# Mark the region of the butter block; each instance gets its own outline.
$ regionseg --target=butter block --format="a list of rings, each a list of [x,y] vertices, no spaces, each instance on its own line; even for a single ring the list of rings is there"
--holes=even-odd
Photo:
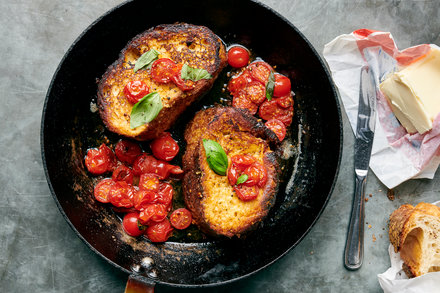
[[[380,84],[380,89],[390,102],[392,110],[402,125],[410,133],[418,132],[422,134],[432,129],[432,122],[440,112],[440,50],[436,48],[432,48],[426,56],[416,62],[389,76]]]

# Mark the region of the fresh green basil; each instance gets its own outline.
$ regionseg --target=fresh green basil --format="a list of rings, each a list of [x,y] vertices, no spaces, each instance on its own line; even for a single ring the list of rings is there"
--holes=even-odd
[[[271,69],[268,80],[266,84],[266,97],[269,101],[272,99],[274,91],[275,84],[275,80],[274,73]]]
[[[239,176],[236,182],[237,186],[239,184],[241,184],[247,181],[248,179],[248,175],[244,174],[240,175],[242,176]]]
[[[151,49],[140,56],[137,60],[134,67],[134,72],[135,72],[140,69],[146,68],[150,68],[152,64],[158,57],[160,53],[154,49]]]
[[[143,97],[139,102],[134,105],[131,112],[130,121],[130,125],[131,129],[138,127],[146,123],[148,123],[155,119],[163,107],[160,95],[156,92],[152,92]]]
[[[184,64],[181,70],[181,78],[185,80],[189,80],[196,81],[203,79],[210,79],[213,77],[204,69],[193,68],[185,64]]]
[[[203,139],[203,144],[209,167],[216,173],[220,175],[226,175],[226,173],[228,166],[228,159],[226,154],[220,144],[215,141],[206,139]]]

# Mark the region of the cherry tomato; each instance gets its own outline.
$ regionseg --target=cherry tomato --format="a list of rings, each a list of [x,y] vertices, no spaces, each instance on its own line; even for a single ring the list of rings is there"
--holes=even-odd
[[[163,221],[166,217],[167,215],[167,211],[165,206],[161,204],[149,204],[144,206],[144,209],[140,212],[139,216],[139,220],[141,224],[150,225],[152,221],[153,222],[159,222]]]
[[[141,211],[145,209],[148,205],[155,203],[157,203],[158,194],[156,192],[149,190],[138,190],[134,195],[133,200],[134,208],[137,210]]]
[[[233,107],[247,110],[250,114],[255,115],[258,109],[258,105],[257,105],[252,102],[243,94],[244,95],[240,94],[238,95],[233,97],[233,99],[232,103]]]
[[[266,98],[266,90],[264,85],[259,82],[255,81],[250,82],[252,83],[247,84],[247,86],[238,94],[242,94],[245,95],[247,99],[248,99],[252,102],[257,105],[260,105]]]
[[[281,141],[285,138],[286,132],[286,128],[284,124],[284,123],[277,119],[272,119],[270,120],[269,120],[265,123],[266,127],[273,131],[277,136],[279,140],[280,141]]]
[[[163,182],[161,182],[159,188],[159,190],[157,194],[157,203],[163,204],[164,205],[169,208],[171,205],[174,193],[174,190],[171,184]]]
[[[172,79],[173,83],[183,91],[187,91],[192,90],[195,86],[195,82],[191,80],[186,80],[182,79],[181,74],[181,70],[183,66],[183,64],[177,64],[174,69],[175,72],[171,79]]]
[[[248,177],[248,179],[242,184],[248,186],[250,186],[249,187],[257,185],[259,187],[260,187],[264,186],[267,180],[267,171],[265,167],[260,163],[259,162],[255,162],[244,171],[244,172]]]
[[[249,55],[249,51],[244,48],[245,47],[237,46],[232,46],[228,51],[228,61],[229,65],[235,68],[240,68],[245,66],[248,64],[250,56]]]
[[[149,93],[149,89],[147,85],[142,81],[138,80],[132,80],[134,81],[130,81],[125,85],[124,89],[124,93],[130,103],[135,104],[140,100],[146,95]]]
[[[173,229],[171,226],[170,222],[166,218],[161,222],[157,223],[153,223],[147,228],[146,233],[147,236],[151,242],[165,242],[171,235],[173,231]]]
[[[192,221],[192,216],[189,210],[188,210],[184,208],[180,208],[176,210],[171,214],[170,219],[171,225],[175,228],[180,230],[185,229],[190,226],[190,225]]]
[[[243,170],[254,163],[256,160],[253,156],[245,154],[246,155],[236,155],[231,158],[231,162],[242,168]]]
[[[112,178],[115,181],[124,181],[129,184],[133,184],[133,174],[132,170],[124,165],[120,165],[113,171]]]
[[[115,147],[115,153],[117,158],[121,161],[130,164],[132,164],[138,155],[142,153],[141,149],[139,145],[133,142],[126,140],[119,140]]]
[[[150,73],[153,80],[157,82],[158,83],[169,83],[172,79],[175,74],[175,68],[176,64],[171,59],[167,58],[161,58],[153,62]]]
[[[238,168],[236,164],[231,164],[231,165],[228,170],[228,180],[230,184],[230,185],[234,186],[236,183],[238,178],[241,174],[241,170]]]
[[[285,108],[293,107],[294,102],[292,97],[291,94],[289,94],[283,97],[275,98],[274,99],[280,107]]]
[[[247,84],[253,81],[248,71],[246,71],[241,74],[232,78],[229,82],[228,85],[228,89],[233,96],[234,96],[247,86]]]
[[[168,178],[171,174],[178,175],[183,173],[183,170],[179,166],[175,166],[163,161],[155,159],[153,156],[144,153],[137,157],[137,158],[133,164],[133,171],[135,175],[140,175],[145,173],[156,174],[160,179],[164,179]]]
[[[144,234],[146,227],[140,224],[138,220],[139,218],[139,214],[135,212],[133,212],[125,215],[122,222],[124,231],[129,235],[135,237],[137,237],[143,234]]]
[[[167,161],[171,161],[177,154],[179,151],[179,147],[176,141],[172,138],[170,133],[166,132],[164,132],[161,136],[152,141],[150,145],[153,155],[158,159]]]
[[[134,188],[130,185],[125,182],[125,181],[119,181],[114,183],[114,184],[110,190],[109,199],[112,204],[117,207],[122,207],[129,208],[133,206],[133,202]]]
[[[95,186],[94,191],[94,195],[96,199],[100,202],[104,203],[108,203],[109,201],[109,197],[110,191],[114,183],[114,181],[110,178],[106,178],[99,181],[99,183]]]
[[[98,149],[89,149],[86,156],[85,161],[86,166],[89,172],[95,175],[99,175],[107,172],[112,170],[116,164],[113,152],[103,143]]]
[[[139,181],[139,185],[138,185],[140,190],[148,190],[156,192],[159,191],[159,183],[160,185],[159,179],[157,175],[148,173],[143,173],[145,174],[141,174]]]
[[[279,74],[275,74],[274,76],[275,78],[275,82],[273,96],[276,97],[280,97],[285,96],[290,94],[291,88],[291,83],[289,78],[283,75]]]
[[[255,61],[248,66],[247,69],[250,73],[251,77],[255,80],[261,82],[265,87],[268,80],[271,71],[273,71],[272,67],[267,63],[262,61]]]
[[[293,115],[293,106],[292,106],[288,108],[283,108],[278,105],[276,100],[274,98],[270,101],[267,100],[261,104],[259,111],[259,116],[265,120],[277,119],[284,123],[285,126],[289,126],[291,124]]]
[[[258,190],[257,186],[252,186],[250,187],[243,184],[239,184],[241,185],[235,185],[233,188],[239,198],[240,199],[244,201],[249,201],[254,199],[257,198],[258,194]]]

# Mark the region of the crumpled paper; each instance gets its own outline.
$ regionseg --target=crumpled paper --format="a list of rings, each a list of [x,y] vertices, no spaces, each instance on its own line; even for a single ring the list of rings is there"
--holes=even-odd
[[[370,167],[380,181],[390,189],[409,179],[416,178],[433,178],[440,163],[440,115],[438,115],[433,124],[433,129],[423,135],[417,134],[408,134],[395,117],[385,97],[378,89],[378,85],[391,73],[419,58],[427,53],[433,45],[420,45],[399,51],[390,33],[363,29],[343,35],[337,37],[325,46],[323,54],[330,68],[334,82],[337,86],[350,123],[354,132],[356,131],[361,69],[367,63],[373,72],[377,88],[377,109],[375,133],[370,163]]]
[[[403,261],[400,257],[400,253],[395,253],[392,245],[390,243],[389,251],[391,266],[386,272],[377,275],[380,285],[384,291],[384,293],[433,293],[440,293],[440,272],[433,272],[417,277],[409,279],[406,275],[402,268]],[[440,201],[434,203],[435,205],[440,206]]]

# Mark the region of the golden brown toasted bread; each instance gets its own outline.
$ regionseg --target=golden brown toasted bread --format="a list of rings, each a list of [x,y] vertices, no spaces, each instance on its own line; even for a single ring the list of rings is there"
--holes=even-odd
[[[148,30],[132,39],[122,51],[118,60],[109,67],[99,82],[98,91],[98,104],[101,117],[108,129],[116,133],[139,140],[146,140],[154,138],[169,128],[186,108],[199,97],[210,89],[218,75],[227,63],[226,49],[220,38],[206,27],[180,23],[181,24],[161,25]],[[160,53],[159,58],[169,58],[177,63],[186,64],[194,68],[207,70],[211,75],[212,79],[203,79],[196,82],[194,88],[185,92],[179,89],[174,83],[160,84],[151,79],[148,69],[134,71],[134,65],[140,56],[153,48]],[[130,114],[133,106],[125,97],[123,91],[126,84],[132,80],[140,80],[146,83],[151,92],[158,92],[161,97],[163,108],[154,120],[141,126],[130,129]]]
[[[274,202],[278,187],[279,180],[277,155],[271,149],[270,144],[275,145],[279,142],[274,133],[266,128],[263,124],[243,110],[230,107],[215,107],[198,112],[187,127],[185,133],[185,139],[187,143],[186,151],[183,157],[183,168],[185,172],[183,183],[183,192],[186,205],[191,211],[195,222],[204,232],[213,235],[221,235],[229,237],[239,236],[255,227],[267,214]],[[208,165],[202,139],[211,139],[219,143],[227,154],[230,166],[231,157],[238,154],[247,154],[252,156],[266,167],[268,178],[266,184],[260,189],[256,199],[249,201],[243,201],[239,199],[229,182],[227,176],[221,176],[212,171]]]
[[[425,274],[429,272],[440,271],[440,208],[432,204],[426,203],[419,203],[416,207],[408,204],[403,205],[393,212],[390,217],[389,228],[389,233],[390,241],[394,248],[395,252],[400,252],[401,257],[404,262],[404,270],[409,277],[416,277]]]

